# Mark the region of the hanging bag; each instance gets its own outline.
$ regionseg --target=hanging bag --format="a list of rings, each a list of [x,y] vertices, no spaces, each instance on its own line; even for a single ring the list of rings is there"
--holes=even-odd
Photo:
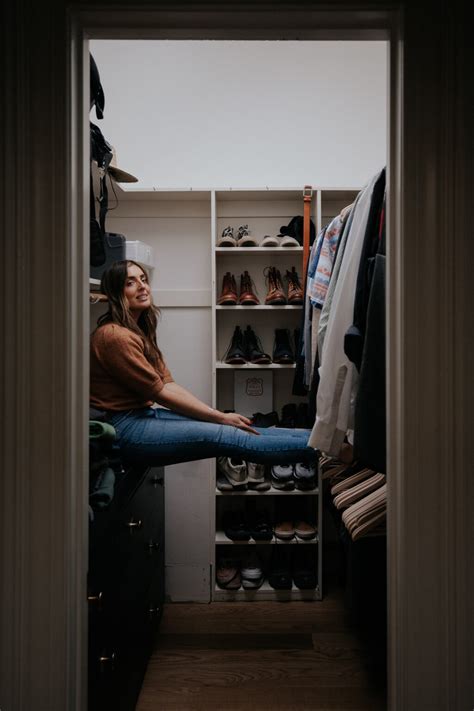
[[[106,231],[105,222],[108,209],[108,199],[107,176],[110,163],[113,157],[113,148],[106,140],[98,127],[91,123],[91,162],[96,161],[99,172],[99,221],[96,217],[96,200],[92,177],[92,166],[91,164],[90,204],[90,277],[100,279],[103,273],[113,262],[125,259],[126,253],[126,239],[124,235]]]

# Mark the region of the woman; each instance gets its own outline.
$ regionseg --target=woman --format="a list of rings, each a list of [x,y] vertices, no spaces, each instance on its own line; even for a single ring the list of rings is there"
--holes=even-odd
[[[98,319],[98,326],[91,338],[91,406],[106,411],[106,418],[115,428],[122,456],[125,460],[153,465],[165,465],[217,456],[238,457],[252,462],[267,463],[314,462],[316,458],[315,450],[307,446],[310,431],[301,429],[255,429],[248,417],[235,413],[224,413],[210,407],[174,381],[166,365],[156,340],[157,315],[160,311],[153,304],[148,277],[143,268],[134,261],[127,260],[114,263],[102,276],[101,291],[108,297],[109,311]],[[157,402],[161,408],[151,408]]]

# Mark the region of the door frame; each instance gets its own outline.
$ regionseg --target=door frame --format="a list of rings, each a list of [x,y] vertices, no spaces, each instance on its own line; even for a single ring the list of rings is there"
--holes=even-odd
[[[81,123],[73,113],[73,136],[77,152],[74,156],[77,175],[84,175],[84,158],[88,145],[89,102],[78,69],[82,69],[83,76],[88,76],[88,39],[109,39],[256,40],[387,40],[388,59],[387,94],[389,103],[387,133],[387,265],[387,359],[390,364],[391,375],[387,380],[390,385],[387,390],[387,441],[389,458],[387,546],[389,551],[387,568],[388,602],[388,674],[390,693],[394,699],[394,687],[397,640],[397,608],[396,601],[398,590],[395,577],[391,573],[394,561],[398,561],[396,508],[392,502],[399,495],[392,483],[399,477],[401,441],[395,437],[395,428],[389,427],[395,411],[399,411],[402,396],[400,376],[400,352],[390,334],[400,332],[400,311],[397,307],[401,297],[397,291],[400,281],[394,277],[400,268],[402,205],[401,165],[402,63],[401,49],[402,19],[400,9],[330,11],[317,9],[310,11],[297,3],[291,8],[272,10],[271,20],[268,12],[257,5],[244,12],[237,10],[200,10],[194,13],[177,7],[174,11],[142,10],[95,12],[81,11],[74,16],[73,26],[76,87],[76,106],[85,101],[79,114],[84,118]],[[88,203],[77,199],[77,194],[71,193],[71,200],[77,202],[77,212],[87,216]],[[79,234],[80,224],[76,223],[75,228]],[[391,708],[397,708],[392,701]]]
[[[469,424],[472,420],[472,275],[471,214],[473,172],[468,162],[474,151],[469,109],[474,91],[469,72],[470,28],[460,0],[404,2],[336,0],[331,4],[240,1],[236,3],[182,1],[173,5],[150,0],[138,9],[123,0],[102,0],[100,8],[73,0],[9,3],[5,9],[3,52],[8,70],[0,77],[11,100],[3,105],[7,120],[0,128],[4,182],[0,196],[5,239],[0,241],[3,288],[0,364],[3,375],[0,498],[0,629],[0,706],[6,710],[80,711],[85,708],[87,636],[86,632],[88,356],[84,335],[88,329],[87,167],[84,158],[88,146],[85,43],[89,37],[220,37],[228,39],[289,36],[304,39],[390,38],[389,232],[387,309],[389,505],[388,509],[389,705],[390,709],[466,709],[473,705],[473,567],[465,564],[471,559],[474,537],[472,512],[474,441]]]

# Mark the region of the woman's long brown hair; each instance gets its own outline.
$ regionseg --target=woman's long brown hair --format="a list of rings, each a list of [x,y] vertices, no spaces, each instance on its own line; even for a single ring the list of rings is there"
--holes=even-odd
[[[108,298],[108,311],[98,319],[98,327],[108,323],[114,323],[127,328],[140,336],[143,340],[145,357],[155,366],[163,359],[162,354],[157,344],[156,335],[157,324],[160,311],[152,302],[150,307],[142,312],[137,322],[132,316],[124,293],[128,272],[128,266],[136,265],[149,279],[148,274],[143,266],[132,260],[115,261],[102,275],[100,289]]]

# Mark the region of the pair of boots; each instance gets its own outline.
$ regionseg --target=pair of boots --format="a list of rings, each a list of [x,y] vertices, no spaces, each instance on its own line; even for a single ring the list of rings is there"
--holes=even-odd
[[[236,325],[231,342],[224,358],[224,362],[228,364],[244,364],[248,362],[258,365],[262,365],[271,363],[271,358],[268,354],[264,353],[260,340],[256,335],[252,328],[248,325],[244,332],[239,326]]]
[[[247,363],[247,362],[258,365],[268,364],[272,362],[272,358],[264,352],[260,340],[249,325],[244,331],[238,326],[236,326],[229,346],[224,357],[224,363],[237,365]],[[275,329],[275,337],[273,349],[273,362],[277,364],[290,364],[294,363],[294,356],[290,341],[289,329]]]
[[[288,285],[288,291],[286,296],[280,271],[274,267],[268,267],[265,273],[268,290],[265,299],[265,305],[302,305],[304,299],[303,290],[296,269],[292,266],[291,271],[287,270],[285,275]],[[221,294],[217,301],[217,305],[258,305],[260,301],[256,294],[253,282],[247,270],[240,277],[240,294],[238,294],[236,281],[234,275],[227,271],[223,278]]]
[[[268,291],[265,300],[265,304],[270,305],[283,305],[287,304],[294,305],[299,305],[303,304],[303,290],[300,283],[299,277],[294,266],[290,271],[286,269],[286,279],[288,283],[288,296],[286,296],[284,289],[280,271],[275,267],[268,267],[265,274],[268,288]]]
[[[310,418],[308,404],[306,402],[297,404],[295,403],[288,403],[282,406],[280,424],[279,426],[287,428],[298,428],[311,429],[314,423]]]
[[[223,278],[223,284],[221,294],[217,302],[218,305],[258,305],[260,302],[253,289],[253,282],[247,270],[240,277],[240,295],[238,295],[236,281],[234,275],[227,271]]]

